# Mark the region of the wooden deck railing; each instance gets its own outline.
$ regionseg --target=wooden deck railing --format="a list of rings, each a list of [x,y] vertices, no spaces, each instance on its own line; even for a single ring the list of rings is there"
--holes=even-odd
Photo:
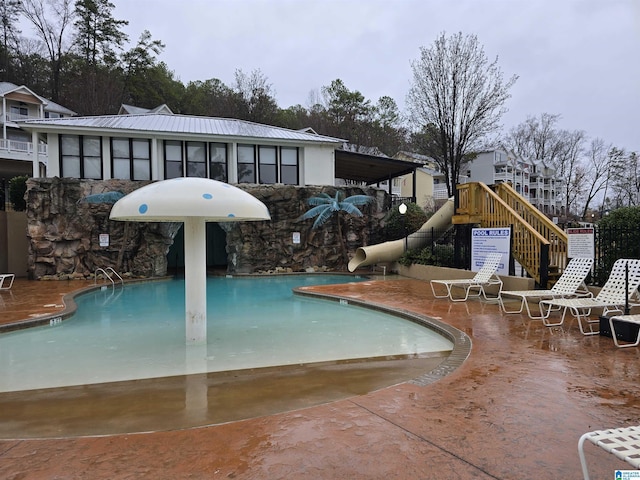
[[[495,192],[515,211],[519,214],[522,219],[530,225],[544,237],[550,241],[549,262],[551,267],[559,272],[564,271],[567,263],[567,234],[555,224],[539,210],[529,203],[526,199],[516,192],[514,188],[508,183],[500,183],[495,186]]]
[[[552,243],[527,222],[523,218],[520,213],[484,184],[479,182],[473,182],[458,185],[459,202],[454,223],[478,223],[483,227],[513,227],[513,235],[512,242],[513,248],[512,255],[539,285],[547,286],[549,279],[550,248]]]

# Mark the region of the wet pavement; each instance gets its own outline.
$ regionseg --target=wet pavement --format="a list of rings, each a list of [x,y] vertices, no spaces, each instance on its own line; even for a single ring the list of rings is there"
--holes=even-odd
[[[388,278],[384,280],[344,285],[312,287],[314,291],[351,298],[436,318],[465,332],[473,342],[469,357],[457,369],[435,382],[423,386],[418,382],[407,381],[375,391],[296,410],[203,427],[134,434],[66,438],[0,440],[0,478],[7,479],[214,479],[219,478],[270,479],[299,478],[322,479],[577,479],[582,477],[576,446],[580,435],[591,430],[640,424],[638,381],[640,377],[640,349],[617,349],[610,338],[597,336],[583,337],[574,320],[562,327],[549,328],[520,315],[502,315],[497,305],[473,299],[461,304],[433,298],[427,281]],[[15,283],[12,294],[0,293],[0,322],[4,323],[25,305],[21,298],[28,293],[35,313],[57,314],[64,289],[75,289],[74,281],[48,286],[56,282]],[[585,449],[592,479],[614,479],[614,471],[630,466],[588,443]],[[29,416],[27,392],[22,412],[17,398],[15,417]]]

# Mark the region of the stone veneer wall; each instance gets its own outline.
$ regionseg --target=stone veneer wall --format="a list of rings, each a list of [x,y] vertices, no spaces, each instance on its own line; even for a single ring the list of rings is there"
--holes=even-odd
[[[140,277],[164,276],[167,271],[167,254],[181,223],[147,223],[110,221],[109,216],[112,205],[108,203],[94,204],[82,200],[89,195],[119,190],[126,194],[149,183],[120,180],[83,180],[67,178],[36,178],[27,181],[27,234],[29,242],[28,269],[29,277],[36,279],[88,278],[99,268],[113,267],[117,271]],[[333,196],[337,188],[316,186],[254,185],[243,184],[237,186],[250,193],[267,205],[272,221],[220,223],[227,235],[228,274],[275,271],[346,270],[334,217],[320,229],[310,229],[314,220],[297,221],[298,217],[308,210],[307,199],[324,191]],[[364,217],[343,216],[343,234],[351,257],[358,246],[380,242],[381,222],[389,206],[388,196],[383,190],[372,188],[340,187],[346,197],[357,194],[371,195],[376,199],[372,205],[361,207]],[[100,246],[100,234],[109,234],[109,246]],[[300,232],[300,243],[295,245],[292,238],[295,232]]]

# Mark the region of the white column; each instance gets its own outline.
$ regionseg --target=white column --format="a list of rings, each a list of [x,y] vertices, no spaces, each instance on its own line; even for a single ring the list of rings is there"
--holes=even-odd
[[[228,163],[227,167],[228,167],[227,183],[232,184],[238,184],[238,176],[237,153],[237,142],[232,142],[228,144]]]
[[[38,137],[37,132],[33,131],[32,134],[32,174],[33,178],[40,178],[39,158]]]
[[[186,217],[184,224],[185,272],[185,296],[186,318],[186,345],[199,345],[207,343],[206,292],[206,231],[204,218]]]
[[[111,148],[111,143],[109,137],[105,136],[101,138],[101,147],[102,155],[101,160],[103,175],[103,180],[113,179],[113,173],[111,167],[111,159],[112,155]]]

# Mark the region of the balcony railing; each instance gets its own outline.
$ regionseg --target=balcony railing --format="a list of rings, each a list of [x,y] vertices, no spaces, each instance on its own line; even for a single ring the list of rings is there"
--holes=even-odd
[[[435,184],[433,187],[433,198],[436,199],[445,199],[449,198],[447,187],[445,184]]]
[[[9,155],[14,154],[16,158],[29,160],[33,153],[34,149],[34,144],[31,142],[1,139],[0,140],[0,151]],[[47,144],[38,144],[37,147],[39,156],[48,156]]]
[[[6,122],[13,122],[21,120],[39,119],[43,118],[43,117],[39,115],[19,114],[21,113],[11,112],[7,112],[4,117]]]

